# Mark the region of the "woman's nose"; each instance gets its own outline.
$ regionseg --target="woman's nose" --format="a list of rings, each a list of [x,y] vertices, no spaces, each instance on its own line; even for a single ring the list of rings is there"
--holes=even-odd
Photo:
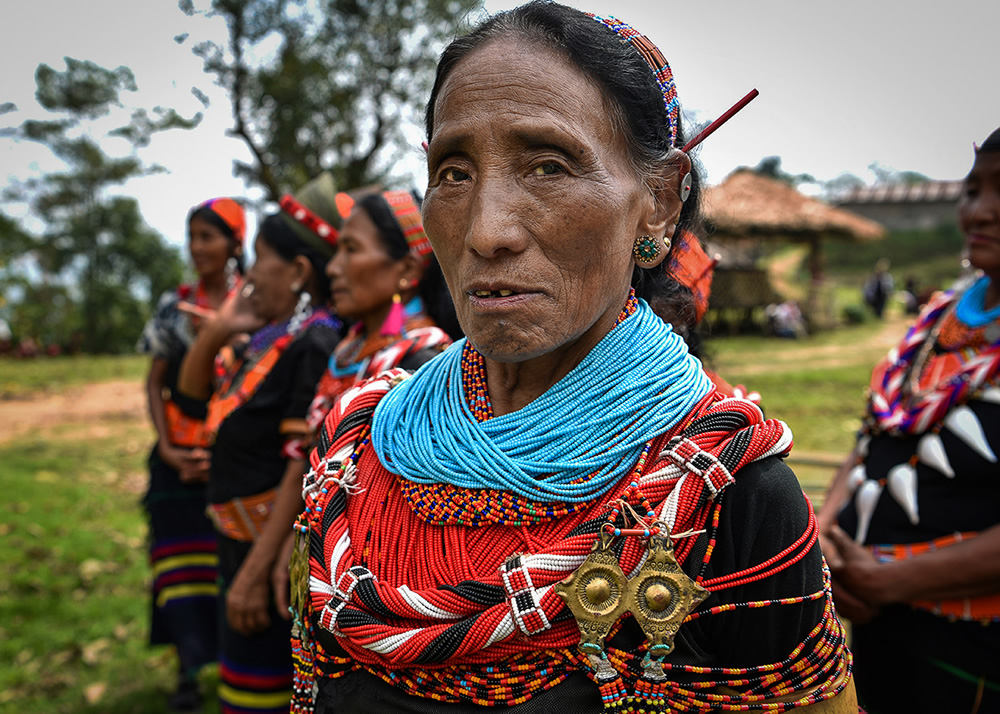
[[[523,223],[523,202],[518,203],[518,192],[513,181],[487,178],[479,181],[467,214],[468,225],[466,239],[466,246],[484,258],[492,258],[504,251],[517,253],[525,250],[527,238]]]

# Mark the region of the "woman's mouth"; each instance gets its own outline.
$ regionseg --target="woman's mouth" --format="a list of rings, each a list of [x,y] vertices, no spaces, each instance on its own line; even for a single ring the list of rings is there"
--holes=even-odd
[[[476,297],[485,299],[503,297],[509,297],[515,294],[514,291],[507,289],[503,289],[499,290],[476,290],[471,293]]]

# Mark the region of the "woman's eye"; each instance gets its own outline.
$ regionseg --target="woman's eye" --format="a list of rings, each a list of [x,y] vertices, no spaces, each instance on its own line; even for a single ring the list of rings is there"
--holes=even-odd
[[[465,172],[456,168],[448,168],[443,171],[441,175],[443,180],[453,182],[460,182],[468,180],[471,177]]]
[[[562,168],[559,164],[549,162],[541,164],[534,169],[533,173],[540,176],[547,175],[553,175],[564,172]]]

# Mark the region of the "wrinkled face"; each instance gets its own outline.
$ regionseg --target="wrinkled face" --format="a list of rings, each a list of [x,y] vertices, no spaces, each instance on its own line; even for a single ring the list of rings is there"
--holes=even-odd
[[[255,258],[247,273],[247,282],[253,285],[253,291],[250,295],[249,300],[252,309],[259,318],[269,321],[283,319],[292,313],[299,296],[292,288],[298,277],[298,271],[294,262],[286,260],[270,246],[262,236],[258,235],[254,244],[254,252]]]
[[[198,217],[194,217],[189,224],[189,252],[195,269],[199,276],[213,275],[224,271],[226,264],[232,253],[232,241],[216,226]]]
[[[344,223],[333,258],[327,264],[326,273],[330,280],[334,310],[338,315],[354,320],[361,320],[373,313],[384,311],[392,301],[393,294],[399,291],[404,268],[402,262],[392,260],[385,248],[375,225],[365,209],[356,207]]]
[[[992,151],[978,153],[972,169],[966,178],[958,210],[960,226],[965,236],[969,259],[973,266],[982,270],[992,278],[1000,278],[1000,152]]]
[[[423,206],[424,225],[449,284],[460,324],[472,343],[490,360],[518,362],[560,350],[592,346],[610,329],[626,300],[633,264],[630,250],[653,206],[652,195],[631,170],[624,142],[612,129],[602,92],[561,55],[541,46],[515,39],[501,39],[481,47],[459,62],[441,88],[434,109],[434,133],[428,149],[429,183]]]

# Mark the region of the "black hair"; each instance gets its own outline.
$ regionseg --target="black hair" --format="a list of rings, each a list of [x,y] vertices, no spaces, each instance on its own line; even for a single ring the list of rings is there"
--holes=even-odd
[[[237,248],[240,244],[232,228],[216,213],[206,206],[201,206],[193,208],[188,216],[187,222],[189,227],[194,219],[199,219],[221,231],[232,242],[232,256],[236,259],[237,265],[237,269],[240,275],[245,275],[245,259],[242,251],[237,251]]]
[[[307,257],[312,267],[313,275],[313,285],[317,293],[312,296],[314,300],[324,304],[328,303],[331,297],[329,280],[325,278],[325,269],[329,258],[302,240],[288,224],[285,218],[279,213],[273,213],[264,218],[258,233],[258,239],[262,239],[285,260],[290,262],[299,256]]]
[[[456,340],[464,336],[459,324],[452,299],[436,256],[431,254],[425,266],[424,272],[418,286],[418,293],[423,303],[426,314],[443,330]],[[379,238],[389,257],[395,261],[402,260],[410,251],[401,228],[388,204],[380,193],[370,193],[357,201],[356,206],[364,210],[376,227]],[[410,192],[419,209],[423,199],[414,192]]]
[[[600,87],[607,102],[612,124],[624,138],[634,170],[648,182],[680,157],[672,146],[683,146],[685,141],[679,115],[675,144],[671,143],[663,95],[650,67],[634,47],[624,42],[610,29],[579,10],[545,0],[535,0],[512,10],[494,15],[470,33],[451,42],[442,54],[425,114],[425,126],[429,142],[433,134],[435,104],[442,86],[456,65],[471,53],[494,40],[516,36],[560,52]],[[691,331],[697,320],[691,293],[678,284],[668,273],[669,253],[663,263],[653,268],[634,268],[632,281],[636,294],[651,303],[667,301],[672,305],[675,319],[687,321],[683,332]],[[699,232],[701,183],[698,166],[692,161],[691,174],[693,183],[689,197],[682,207],[676,230]]]
[[[1000,127],[992,132],[978,149],[977,152],[991,152],[1000,151]]]

